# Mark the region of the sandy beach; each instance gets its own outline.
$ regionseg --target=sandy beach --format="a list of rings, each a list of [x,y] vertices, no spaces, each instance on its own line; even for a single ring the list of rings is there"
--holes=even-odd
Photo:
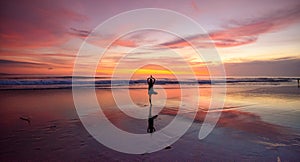
[[[106,147],[99,143],[86,131],[78,117],[73,103],[72,90],[68,89],[22,90],[0,90],[1,109],[0,113],[2,118],[0,124],[2,131],[0,138],[1,144],[0,161],[42,161],[46,160],[55,161],[61,160],[66,161],[94,161],[106,159],[105,161],[156,161],[160,160],[167,161],[277,161],[297,161],[300,157],[300,112],[299,108],[300,104],[299,98],[300,90],[295,87],[256,87],[234,87],[228,87],[228,92],[224,109],[216,109],[208,111],[204,108],[208,105],[205,101],[209,96],[209,88],[201,88],[203,94],[196,117],[191,127],[176,143],[165,149],[157,152],[138,155],[131,155],[117,152]],[[108,119],[119,128],[134,133],[146,134],[147,121],[128,117],[116,108],[112,98],[110,89],[97,89],[96,93],[100,103]],[[161,129],[171,121],[177,113],[178,89],[164,89],[168,95],[168,101],[163,110],[159,112],[154,124],[157,130]],[[202,140],[198,140],[198,133],[206,113],[214,113],[222,110],[222,114],[216,127],[208,137]],[[130,94],[137,106],[148,107],[147,97],[145,89],[132,88]],[[159,103],[159,95],[153,104],[155,110],[155,104]],[[185,119],[190,120],[188,113]],[[289,94],[290,90],[293,89],[293,93]],[[122,94],[122,89],[118,90]]]
[[[236,0],[216,1],[195,0],[185,1],[160,1],[142,0],[118,1],[90,0],[86,1],[74,0],[45,0],[41,1],[1,0],[0,47],[0,162],[21,161],[109,161],[137,161],[188,162],[193,161],[242,162],[247,161],[262,162],[300,162],[300,20],[300,0],[240,1]]]

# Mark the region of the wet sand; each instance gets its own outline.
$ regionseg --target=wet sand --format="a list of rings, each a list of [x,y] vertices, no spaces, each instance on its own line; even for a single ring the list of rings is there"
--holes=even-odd
[[[130,155],[114,151],[97,142],[85,129],[78,118],[73,102],[72,91],[68,89],[42,90],[0,90],[1,116],[0,124],[1,128],[0,142],[1,144],[0,155],[0,161],[88,161],[102,160],[107,161],[197,161],[268,161],[299,161],[300,157],[300,103],[298,99],[300,93],[296,92],[292,94],[286,93],[290,88],[279,88],[281,93],[273,87],[269,87],[268,93],[262,95],[262,91],[266,91],[264,87],[254,87],[246,90],[240,87],[233,87],[228,89],[228,93],[224,109],[215,108],[211,110],[207,110],[210,94],[210,88],[202,88],[199,110],[192,126],[180,139],[169,148],[157,152],[138,155]],[[97,96],[102,107],[109,120],[121,129],[135,133],[146,133],[147,125],[147,120],[139,120],[128,117],[116,108],[112,98],[110,89],[97,89]],[[165,89],[168,96],[168,101],[163,110],[158,112],[159,116],[155,121],[155,126],[157,130],[161,129],[173,119],[177,111],[179,95],[179,89]],[[216,127],[210,135],[203,140],[198,140],[198,133],[206,113],[214,113],[222,110],[222,114]],[[130,94],[134,102],[141,107],[149,107],[145,89],[130,89]],[[160,103],[159,96],[155,96],[153,105]],[[190,120],[189,114],[185,114],[186,120]],[[29,122],[20,118],[29,119]]]

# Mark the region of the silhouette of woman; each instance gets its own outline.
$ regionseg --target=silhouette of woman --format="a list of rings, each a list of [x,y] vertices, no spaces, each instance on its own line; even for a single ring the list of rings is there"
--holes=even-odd
[[[157,94],[157,92],[155,92],[153,87],[156,81],[156,79],[151,75],[148,79],[147,77],[148,88],[148,92],[150,105],[152,105],[151,96],[153,94]]]
[[[154,119],[157,118],[158,115],[152,116],[152,103],[151,98],[152,94],[157,94],[157,92],[155,92],[153,87],[156,81],[156,80],[152,75],[148,78],[147,79],[148,87],[148,91],[150,106],[149,113],[148,122],[148,126],[147,131],[148,133],[152,133],[156,131],[155,127],[154,126]]]
[[[149,111],[148,124],[147,133],[152,133],[156,131],[155,127],[154,126],[154,119],[158,117],[158,115],[152,116],[151,112],[152,110],[152,105],[151,103]]]

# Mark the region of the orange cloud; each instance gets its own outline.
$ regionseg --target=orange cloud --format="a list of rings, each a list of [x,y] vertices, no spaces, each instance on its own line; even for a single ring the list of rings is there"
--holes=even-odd
[[[144,78],[150,75],[154,75],[160,78],[175,78],[175,75],[185,76],[189,76],[194,75],[197,77],[208,76],[209,72],[205,64],[203,63],[196,63],[190,64],[191,68],[192,71],[186,71],[186,68],[182,68],[178,67],[174,69],[172,71],[162,66],[155,64],[149,64],[142,67],[138,69],[133,69],[129,67],[131,66],[116,69],[115,71],[114,67],[115,68],[114,64],[106,64],[100,63],[98,67],[97,74],[98,75],[106,75],[110,76],[114,73],[116,75],[122,76],[123,75],[133,75],[133,78]],[[170,62],[170,66],[175,67],[177,66],[175,65]],[[131,65],[133,63],[127,62]]]
[[[121,39],[116,40],[115,42],[113,42],[112,46],[118,46],[133,47],[137,47],[138,46],[137,43],[131,40],[127,40],[123,39],[124,40]]]
[[[9,59],[9,57],[1,57],[4,59],[0,59],[0,73],[19,74],[68,74],[68,75],[72,74],[72,70],[73,62],[72,60],[67,60],[51,61],[51,58],[47,58],[46,60],[42,60],[46,58],[41,58],[41,60],[36,59],[36,60],[22,58],[18,59]]]

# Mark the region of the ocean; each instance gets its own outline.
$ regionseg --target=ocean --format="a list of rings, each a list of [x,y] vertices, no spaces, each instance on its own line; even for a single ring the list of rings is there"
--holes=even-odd
[[[161,145],[166,145],[164,149],[151,153],[146,151],[140,154],[134,155],[119,152],[100,143],[87,131],[77,113],[73,96],[71,76],[7,75],[2,75],[0,81],[0,101],[1,105],[0,112],[1,117],[0,124],[1,131],[0,138],[0,161],[42,161],[46,160],[53,161],[99,161],[104,159],[108,161],[155,161],[159,160],[172,161],[300,161],[300,89],[297,85],[297,77],[227,77],[226,80],[222,79],[211,80],[207,79],[200,79],[195,82],[188,80],[178,80],[163,78],[158,78],[154,88],[158,94],[152,96],[152,105],[149,104],[146,79],[124,80],[101,77],[95,78],[77,77],[75,86],[79,88],[79,97],[89,105],[90,97],[85,91],[91,89],[94,84],[97,101],[108,120],[119,129],[136,134],[147,134],[148,119],[137,119],[121,111],[116,101],[122,103],[123,109],[133,114],[145,110],[148,116],[149,107],[151,106],[153,116],[158,115],[153,124],[157,133],[173,121],[179,110],[179,106],[183,105],[182,120],[191,121],[192,125],[183,136],[170,145],[162,141]],[[206,138],[200,140],[197,136],[207,114],[213,117],[219,113],[216,126]],[[195,99],[199,101],[199,106],[191,107],[181,104],[182,99],[189,101]],[[212,98],[212,89],[224,88],[226,85],[226,92],[222,91]],[[224,102],[224,106],[220,107],[211,105],[215,102]],[[96,114],[87,114],[86,119],[93,120]],[[199,91],[199,95],[192,94],[193,90]],[[100,123],[99,128],[104,128],[108,126]],[[123,140],[121,139],[113,139],[114,133],[111,140]],[[180,93],[185,90],[185,94]]]
[[[139,87],[143,88],[147,84],[146,79],[142,79],[122,80],[122,78],[114,78],[114,79],[107,77],[97,77],[93,78],[80,76],[56,76],[34,75],[2,75],[0,78],[0,89],[51,89],[55,88],[57,89],[72,88],[72,86],[77,86],[86,87],[95,86],[95,88],[100,88],[123,87]],[[205,86],[225,84],[228,86],[238,85],[236,86],[251,85],[263,86],[274,85],[297,85],[297,79],[300,77],[269,77],[265,76],[253,77],[238,77],[230,77],[219,79],[218,78],[213,80],[207,79],[190,80],[188,79],[184,80],[180,80],[164,78],[157,78],[156,85],[168,85],[168,86],[181,84],[183,87],[196,86],[205,87]],[[72,78],[76,78],[76,83],[72,83]]]

